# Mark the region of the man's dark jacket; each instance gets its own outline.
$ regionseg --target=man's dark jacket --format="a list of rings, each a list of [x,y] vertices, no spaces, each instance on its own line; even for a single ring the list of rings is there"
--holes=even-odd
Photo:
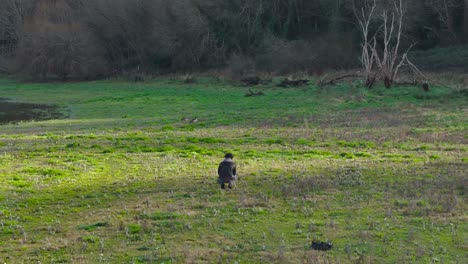
[[[227,183],[231,182],[230,181],[235,179],[236,171],[236,165],[232,159],[224,159],[220,164],[218,168],[218,172],[219,178],[222,182]]]

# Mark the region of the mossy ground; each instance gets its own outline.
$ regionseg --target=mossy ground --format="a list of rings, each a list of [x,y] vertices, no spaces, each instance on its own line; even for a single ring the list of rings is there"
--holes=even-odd
[[[467,258],[467,154],[468,100],[464,91],[435,87],[429,92],[409,87],[365,89],[358,84],[344,84],[332,87],[276,88],[272,86],[260,87],[266,96],[244,97],[247,88],[206,79],[190,85],[168,78],[137,83],[116,80],[79,83],[27,84],[0,78],[0,96],[19,101],[60,105],[68,119],[37,122],[24,122],[0,126],[0,263],[264,263],[268,262],[287,263],[463,263]],[[216,183],[216,168],[226,150],[233,152],[238,163],[240,179],[235,189],[223,191]],[[313,239],[333,242],[333,249],[325,253],[311,250],[310,245]]]

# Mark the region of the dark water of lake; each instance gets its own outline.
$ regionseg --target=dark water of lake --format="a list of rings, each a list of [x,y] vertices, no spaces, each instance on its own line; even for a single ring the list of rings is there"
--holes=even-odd
[[[5,98],[0,98],[0,124],[14,123],[22,121],[38,121],[56,119],[63,118],[63,115],[56,106],[40,104],[24,103],[10,101]]]

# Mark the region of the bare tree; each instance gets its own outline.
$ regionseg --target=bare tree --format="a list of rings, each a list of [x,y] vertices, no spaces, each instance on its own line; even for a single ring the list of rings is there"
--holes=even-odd
[[[106,56],[114,71],[120,73],[148,72],[158,70],[190,70],[194,68],[202,68],[214,61],[219,54],[219,48],[216,44],[215,35],[209,29],[192,0],[141,0],[137,1],[119,0],[84,0],[85,4],[83,13],[89,27],[106,51]]]
[[[358,13],[355,9],[355,14],[358,19],[359,24],[363,39],[361,45],[362,50],[361,55],[361,63],[363,67],[364,73],[365,83],[366,87],[371,88],[375,81],[376,76],[374,72],[375,57],[376,53],[374,51],[376,47],[376,40],[375,36],[369,37],[370,25],[373,18],[376,7],[376,1],[374,0],[370,6],[367,2],[367,5],[361,9]]]
[[[384,8],[380,17],[380,26],[371,38],[370,36],[370,24],[375,18],[375,12],[377,5],[376,0],[372,0],[371,4],[369,4],[370,8],[365,9],[361,9],[361,12],[356,14],[360,27],[363,36],[361,61],[363,66],[366,85],[371,88],[376,78],[383,80],[385,87],[390,88],[396,79],[401,67],[406,65],[418,72],[416,67],[409,60],[407,54],[411,47],[402,53],[401,48],[401,42],[405,13],[405,9],[403,4],[403,0],[393,0],[393,5],[391,9]]]
[[[398,74],[400,67],[405,63],[405,59],[407,59],[407,51],[402,56],[400,53],[400,48],[402,31],[403,21],[405,13],[403,6],[402,0],[394,1],[394,11],[384,10],[382,14],[383,24],[383,50],[380,56],[375,46],[374,45],[373,51],[375,59],[384,80],[384,83],[387,88],[391,87]]]

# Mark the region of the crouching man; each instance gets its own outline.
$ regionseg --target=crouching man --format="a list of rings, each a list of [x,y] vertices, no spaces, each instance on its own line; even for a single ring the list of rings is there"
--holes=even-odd
[[[218,182],[221,186],[222,189],[225,189],[225,184],[228,184],[228,188],[230,188],[231,189],[237,179],[236,169],[236,165],[234,161],[233,160],[233,154],[229,153],[227,153],[226,155],[225,153],[225,158],[220,164],[218,168]]]

